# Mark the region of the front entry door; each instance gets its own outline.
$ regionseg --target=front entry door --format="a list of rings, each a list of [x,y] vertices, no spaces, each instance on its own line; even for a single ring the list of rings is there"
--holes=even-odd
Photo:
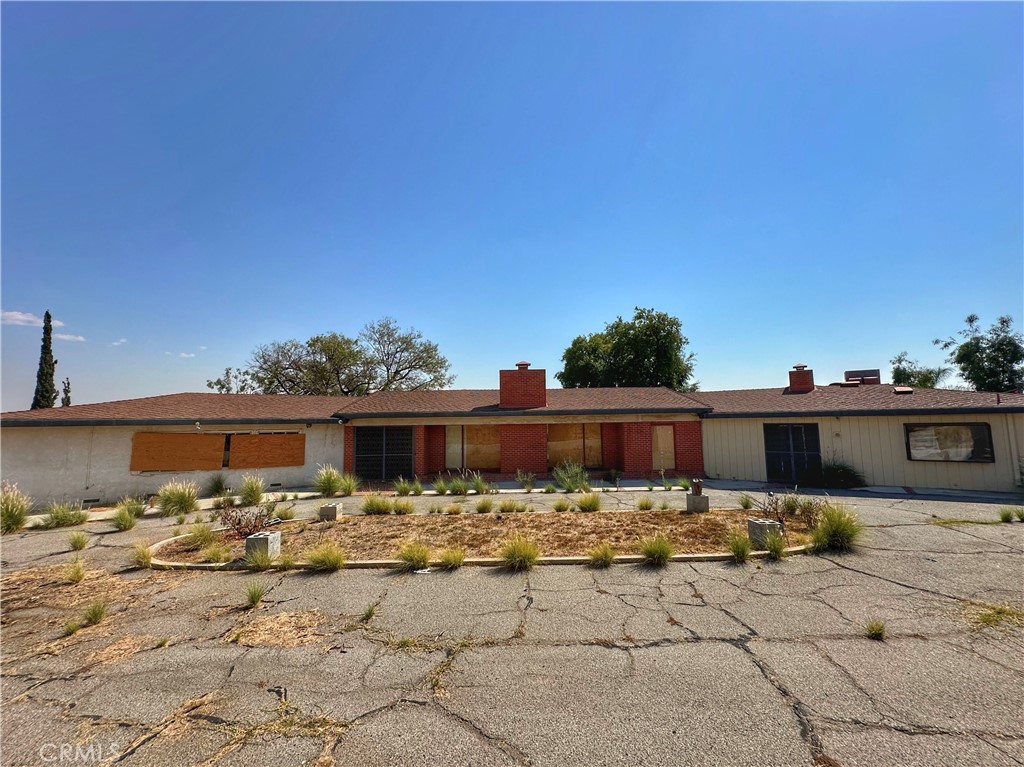
[[[768,481],[789,484],[813,483],[820,475],[821,465],[820,440],[817,424],[764,424],[765,453],[767,476]]]
[[[667,471],[675,469],[675,455],[674,434],[673,425],[654,425],[652,429],[652,467],[654,471]]]

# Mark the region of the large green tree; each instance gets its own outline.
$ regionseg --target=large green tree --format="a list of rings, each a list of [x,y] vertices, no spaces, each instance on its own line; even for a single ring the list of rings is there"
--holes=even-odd
[[[909,386],[919,388],[936,388],[950,376],[952,369],[944,366],[929,367],[922,365],[915,360],[910,360],[908,354],[905,350],[891,360],[892,370],[892,384],[902,386]]]
[[[946,339],[936,339],[932,342],[949,352],[948,361],[958,369],[961,376],[976,391],[997,392],[1021,391],[1024,387],[1024,335],[1013,330],[1013,319],[1009,315],[1000,316],[988,330],[983,332],[977,315],[971,314],[965,320],[966,327],[953,336]]]
[[[680,320],[663,312],[637,307],[632,320],[624,320],[621,316],[606,325],[604,331],[575,338],[563,354],[564,369],[555,375],[564,388],[585,387],[643,387],[664,386],[679,391],[696,391],[697,383],[691,380],[695,355],[686,351],[689,341],[683,334]]]
[[[55,383],[55,370],[57,363],[52,354],[52,320],[50,312],[46,311],[44,315],[41,349],[35,390],[31,409],[51,408],[55,405],[58,395]]]
[[[275,341],[256,347],[244,368],[227,368],[222,377],[207,381],[208,387],[222,393],[278,393],[308,395],[354,396],[389,390],[439,389],[450,385],[455,378],[448,373],[451,364],[439,353],[437,345],[423,338],[422,334],[414,329],[402,330],[394,319],[387,317],[367,324],[356,339],[333,332],[315,336],[304,342],[295,340]]]

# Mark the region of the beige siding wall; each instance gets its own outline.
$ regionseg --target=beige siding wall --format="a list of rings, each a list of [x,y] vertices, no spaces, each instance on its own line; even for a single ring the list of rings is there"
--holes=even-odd
[[[54,500],[72,500],[97,499],[110,502],[124,495],[152,493],[174,476],[192,480],[203,487],[216,472],[223,474],[229,485],[237,487],[243,470],[132,473],[129,469],[133,436],[137,431],[196,432],[183,427],[99,427],[9,427],[0,429],[0,478],[15,483],[38,503]],[[306,434],[304,466],[266,468],[258,471],[270,483],[280,483],[284,488],[308,486],[319,464],[330,463],[339,468],[343,467],[344,427],[332,425],[315,425],[307,429],[302,425],[268,425],[255,428],[250,425],[209,427],[208,432],[245,433],[276,431],[296,431]]]
[[[929,416],[875,416],[792,418],[708,418],[703,421],[703,442],[706,474],[713,478],[766,481],[763,427],[766,423],[818,423],[823,458],[835,457],[851,464],[864,474],[869,485],[1009,491],[1018,490],[1019,461],[1024,443],[1024,414],[990,414],[985,415]],[[904,437],[904,423],[960,423],[983,422],[991,426],[995,463],[970,463],[911,461],[907,459]]]

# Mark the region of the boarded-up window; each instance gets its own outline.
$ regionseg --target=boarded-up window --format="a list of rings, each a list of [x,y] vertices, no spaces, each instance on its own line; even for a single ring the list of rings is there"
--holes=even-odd
[[[462,426],[454,425],[448,425],[445,432],[446,436],[445,469],[463,469],[463,430]]]
[[[652,466],[655,471],[675,469],[674,429],[672,425],[657,425],[652,427]]]
[[[225,439],[224,434],[202,434],[180,433],[138,432],[133,437],[130,471],[177,471],[216,470],[222,468]]]
[[[500,431],[498,426],[494,425],[484,426],[465,426],[465,468],[475,470],[487,470],[496,471],[500,469],[501,459]]]
[[[603,462],[602,452],[601,431],[601,425],[597,423],[587,423],[584,427],[585,437],[584,441],[585,463],[586,467],[601,467]]]
[[[230,469],[245,469],[271,467],[302,466],[306,463],[304,450],[305,434],[235,434],[231,436],[229,463]]]
[[[582,463],[588,467],[600,467],[602,462],[601,435],[600,423],[590,423],[586,424],[549,424],[548,429],[548,463],[551,468],[567,460]]]
[[[994,456],[990,424],[981,423],[946,424],[905,424],[907,454],[908,460],[970,462],[994,462]]]

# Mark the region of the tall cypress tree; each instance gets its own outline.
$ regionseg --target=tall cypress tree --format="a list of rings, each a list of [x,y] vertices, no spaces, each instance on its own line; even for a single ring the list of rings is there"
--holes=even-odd
[[[69,378],[65,378],[62,384],[61,405],[63,407],[72,405],[71,396],[71,386]]]
[[[31,409],[51,408],[55,405],[58,395],[55,383],[55,369],[57,361],[53,359],[52,348],[52,321],[50,313],[46,311],[44,315],[42,343],[35,391]]]

